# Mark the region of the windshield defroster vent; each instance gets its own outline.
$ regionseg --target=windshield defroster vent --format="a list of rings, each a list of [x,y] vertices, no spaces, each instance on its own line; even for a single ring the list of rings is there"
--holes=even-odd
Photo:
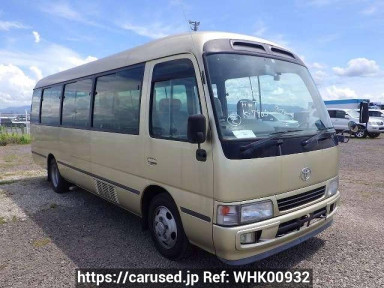
[[[279,48],[273,47],[271,47],[271,51],[275,54],[278,54],[290,57],[291,58],[296,59],[294,55],[290,52]]]
[[[238,50],[245,50],[257,52],[261,52],[266,53],[266,51],[263,45],[254,42],[242,41],[231,41],[231,42],[233,49]]]

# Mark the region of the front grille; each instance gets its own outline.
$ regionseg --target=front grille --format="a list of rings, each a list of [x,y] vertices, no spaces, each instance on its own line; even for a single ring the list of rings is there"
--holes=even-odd
[[[321,198],[324,194],[325,192],[325,186],[322,186],[322,187],[309,191],[299,194],[281,199],[277,200],[279,211],[283,211],[287,210],[303,205]]]

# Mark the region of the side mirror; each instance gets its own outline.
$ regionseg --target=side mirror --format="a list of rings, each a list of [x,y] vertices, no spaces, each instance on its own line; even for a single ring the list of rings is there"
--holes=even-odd
[[[348,127],[350,131],[354,133],[358,132],[359,128],[359,126],[353,121],[349,121],[348,123]]]
[[[206,141],[206,120],[204,115],[200,114],[195,114],[197,115],[193,115],[189,116],[188,121],[188,128],[187,133],[188,141],[191,143],[195,143],[200,144]]]
[[[359,118],[360,123],[368,123],[369,119],[369,104],[366,102],[361,102],[360,105],[360,120]]]
[[[349,115],[345,115],[345,119],[350,119],[350,116]]]
[[[200,144],[206,141],[206,120],[203,114],[198,114],[194,115],[193,115],[189,116],[188,121],[187,135],[189,143],[196,143],[198,144],[198,148],[196,151],[196,159],[203,162],[206,161],[207,157],[207,152],[203,149],[200,148]]]

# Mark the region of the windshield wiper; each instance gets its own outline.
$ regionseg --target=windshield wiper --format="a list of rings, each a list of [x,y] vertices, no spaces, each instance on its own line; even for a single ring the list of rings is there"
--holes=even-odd
[[[269,137],[258,140],[251,143],[247,145],[243,146],[240,147],[240,152],[242,156],[246,156],[250,157],[252,153],[258,149],[268,146],[276,145],[279,146],[279,151],[281,156],[281,145],[284,141],[280,137],[285,134],[295,132],[299,132],[304,131],[300,129],[296,129],[294,130],[288,130],[271,133]]]
[[[303,147],[305,147],[314,142],[319,143],[319,141],[323,140],[328,139],[331,137],[335,134],[334,128],[332,127],[328,127],[321,129],[318,133],[305,140],[301,143]],[[333,129],[332,130],[332,131],[329,130]]]

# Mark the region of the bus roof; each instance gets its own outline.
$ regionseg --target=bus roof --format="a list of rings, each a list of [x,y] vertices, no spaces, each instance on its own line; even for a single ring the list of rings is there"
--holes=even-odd
[[[42,79],[36,84],[35,89],[83,77],[140,63],[151,60],[173,55],[184,53],[202,53],[204,44],[209,40],[220,39],[224,39],[243,40],[257,42],[272,45],[275,47],[284,48],[278,44],[262,39],[250,36],[240,34],[220,32],[190,32],[166,37],[148,43],[92,62],[51,75]]]

